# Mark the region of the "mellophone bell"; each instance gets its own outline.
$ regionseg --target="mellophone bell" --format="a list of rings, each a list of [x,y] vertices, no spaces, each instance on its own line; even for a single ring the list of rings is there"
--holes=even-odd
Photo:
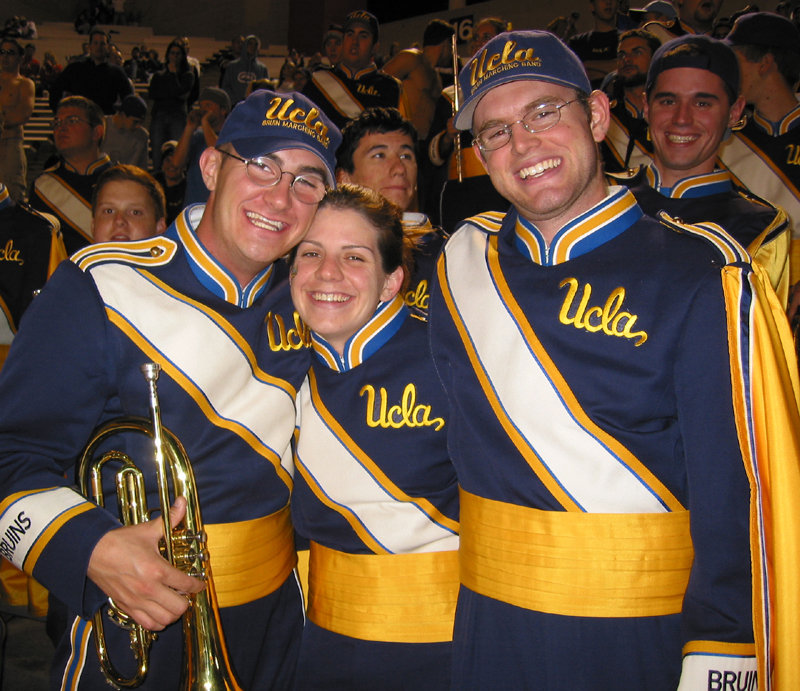
[[[149,388],[150,418],[127,416],[112,419],[96,429],[78,462],[76,474],[81,492],[100,506],[104,506],[103,471],[106,465],[114,470],[120,519],[125,526],[150,520],[143,471],[127,454],[112,450],[99,454],[99,450],[113,436],[125,433],[143,434],[153,440],[153,463],[156,469],[161,518],[166,538],[162,542],[162,553],[171,564],[187,574],[206,580],[206,589],[188,597],[191,604],[182,617],[183,645],[180,691],[243,691],[230,664],[222,629],[193,470],[184,446],[170,431],[162,426],[157,384],[161,366],[156,362],[142,364],[141,370]],[[136,623],[109,598],[108,615],[113,622],[130,632],[131,648],[137,664],[136,673],[128,678],[120,674],[109,656],[104,629],[103,608],[94,615],[95,644],[103,673],[111,684],[119,688],[136,688],[144,682],[149,671],[149,653],[151,645],[157,645],[157,634]],[[183,527],[170,527],[170,482],[175,498],[184,497],[187,504]]]

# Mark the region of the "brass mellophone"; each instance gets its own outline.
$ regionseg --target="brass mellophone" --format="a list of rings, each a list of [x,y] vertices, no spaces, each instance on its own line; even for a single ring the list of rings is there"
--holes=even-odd
[[[78,463],[77,477],[81,492],[100,506],[104,506],[101,471],[108,462],[121,466],[115,473],[120,520],[127,526],[149,520],[143,473],[126,453],[108,451],[95,458],[98,448],[110,437],[123,433],[143,434],[153,439],[160,506],[165,538],[162,552],[170,563],[185,573],[206,580],[206,589],[189,597],[190,606],[183,616],[183,659],[180,690],[188,691],[242,691],[230,664],[220,621],[219,610],[209,563],[194,474],[187,455],[180,441],[162,425],[156,383],[161,367],[156,363],[147,363],[140,368],[149,386],[150,418],[132,417],[115,418],[95,430]],[[111,684],[119,688],[135,688],[144,682],[150,667],[150,648],[158,635],[136,623],[109,598],[108,614],[112,621],[130,632],[131,646],[139,668],[131,678],[120,675],[109,658],[105,635],[102,609],[95,614],[93,622],[97,652],[103,673]],[[187,504],[183,527],[172,529],[170,525],[170,479],[175,497],[185,497]]]

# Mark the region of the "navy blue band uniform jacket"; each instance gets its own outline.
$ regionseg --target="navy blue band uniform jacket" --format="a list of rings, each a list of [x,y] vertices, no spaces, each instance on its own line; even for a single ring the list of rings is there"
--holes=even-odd
[[[630,188],[643,211],[654,218],[662,210],[672,217],[691,224],[710,222],[722,228],[746,249],[754,260],[765,269],[775,290],[783,304],[787,304],[789,289],[789,256],[791,241],[791,225],[785,211],[750,193],[735,187],[730,172],[724,169],[681,179],[671,187],[664,186],[656,166],[652,164],[627,174],[609,175],[612,182]]]
[[[748,254],[724,233],[646,218],[628,190],[613,186],[607,199],[561,228],[548,248],[536,228],[513,212],[468,218],[449,240],[440,258],[429,312],[433,358],[453,407],[447,438],[461,488],[461,582],[454,637],[454,689],[504,689],[681,691],[717,688],[733,679],[740,689],[756,689],[757,668],[753,612],[759,612],[756,639],[763,621],[755,586],[763,575],[751,496],[751,448],[742,429],[742,391],[749,389],[741,370],[750,367],[747,333],[755,300]]]
[[[313,101],[333,122],[340,130],[350,120],[356,118],[363,110],[376,107],[389,107],[398,108],[400,104],[402,85],[398,79],[381,71],[373,63],[358,72],[351,71],[346,65],[342,64],[333,69],[319,69],[314,72],[311,79],[303,89],[303,94]]]
[[[372,319],[347,341],[342,356],[319,335],[311,334],[315,355],[309,376],[298,397],[299,429],[292,511],[296,531],[311,541],[308,614],[298,669],[298,689],[449,689],[453,619],[457,592],[458,486],[447,448],[448,405],[430,357],[426,324],[411,314],[399,295],[378,307]]]
[[[36,210],[55,215],[59,220],[66,250],[69,255],[86,246],[92,242],[92,218],[91,201],[94,188],[101,174],[114,164],[106,153],[89,166],[83,175],[65,160],[47,169],[34,181],[30,195],[30,205]]]
[[[164,235],[141,241],[92,245],[61,265],[26,314],[24,325],[15,339],[0,381],[0,551],[39,581],[69,609],[68,626],[56,652],[52,687],[105,689],[91,634],[93,617],[106,596],[86,577],[87,565],[96,543],[118,525],[113,473],[105,472],[106,509],[100,509],[76,492],[73,465],[96,426],[122,415],[149,416],[148,390],[139,366],[152,360],[163,367],[158,383],[163,424],[183,442],[194,470],[222,620],[233,665],[246,689],[290,689],[302,623],[301,597],[292,571],[296,562],[289,506],[296,393],[307,371],[309,352],[299,335],[287,286],[273,286],[270,266],[244,288],[204,248],[193,233],[205,207],[197,206],[186,209]],[[181,664],[181,625],[179,621],[160,633],[153,647],[147,689],[177,688]],[[128,453],[144,471],[150,509],[158,508],[152,445],[143,437],[118,436],[104,446]],[[128,633],[106,621],[111,659],[123,674],[130,673],[133,660]]]

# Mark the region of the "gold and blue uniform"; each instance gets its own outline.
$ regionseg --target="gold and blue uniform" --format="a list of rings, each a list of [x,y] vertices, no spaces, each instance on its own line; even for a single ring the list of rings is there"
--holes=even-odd
[[[458,496],[456,476],[447,451],[448,404],[430,360],[426,324],[410,314],[399,295],[380,306],[371,320],[347,341],[342,357],[319,335],[311,333],[315,356],[309,375],[298,396],[299,426],[292,516],[298,534],[311,540],[308,611],[298,666],[297,690],[449,690],[453,623],[457,590]]]
[[[750,193],[734,187],[730,172],[724,169],[683,178],[669,188],[663,185],[656,165],[641,166],[633,175],[609,175],[612,181],[630,188],[644,212],[654,218],[662,209],[670,216],[691,224],[709,222],[718,225],[749,251],[752,258],[764,268],[782,304],[787,304],[789,289],[789,254],[791,242],[791,225],[784,211]]]
[[[314,72],[311,79],[304,88],[302,93],[321,109],[339,129],[358,116],[363,110],[376,107],[399,108],[402,89],[401,81],[379,70],[374,63],[356,73],[342,63],[333,69],[321,69]]]
[[[766,334],[786,344],[788,329],[770,316],[782,311],[761,272],[737,243],[715,228],[661,223],[644,216],[628,189],[615,187],[603,201],[563,226],[548,246],[537,229],[514,212],[469,218],[449,240],[440,258],[429,311],[433,359],[453,406],[447,439],[461,489],[460,589],[454,635],[454,689],[502,689],[687,691],[731,686],[761,689],[774,651],[794,651],[798,638],[794,599],[797,549],[783,553],[790,569],[773,573],[772,539],[795,539],[798,481],[797,374]],[[778,495],[762,504],[766,484]],[[788,596],[786,615],[776,600]]]
[[[35,210],[55,215],[59,220],[67,253],[71,254],[92,243],[92,221],[91,198],[98,179],[102,173],[113,165],[112,160],[104,153],[99,159],[88,166],[85,174],[81,174],[65,160],[47,169],[33,182],[29,202]]]
[[[787,212],[793,227],[791,271],[791,284],[796,283],[800,278],[800,104],[774,124],[754,113],[748,120],[744,128],[736,132],[721,146],[718,157],[722,164],[731,171],[738,183],[763,199],[781,207]]]
[[[96,426],[121,415],[148,416],[148,391],[139,366],[152,360],[163,365],[158,384],[163,422],[184,444],[194,470],[221,615],[232,663],[245,689],[291,689],[302,624],[301,596],[293,572],[296,559],[288,505],[291,483],[291,442],[295,426],[295,396],[308,368],[308,349],[297,334],[288,286],[272,286],[272,266],[264,270],[245,288],[203,248],[194,233],[205,207],[187,208],[165,235],[134,242],[92,245],[62,264],[29,309],[0,378],[0,552],[42,583],[69,611],[66,628],[57,647],[51,680],[54,689],[107,689],[94,648],[91,617],[104,604],[105,596],[87,577],[87,563],[96,544],[107,532],[119,526],[112,498],[101,510],[74,490],[73,464]],[[160,632],[151,650],[151,669],[143,689],[177,689],[181,670],[181,622]],[[143,439],[118,435],[108,445],[131,455],[144,471],[150,508],[158,506],[153,456]],[[111,659],[124,675],[130,673],[133,660],[128,632],[106,622]],[[114,477],[106,472],[103,484],[113,488]]]
[[[425,214],[406,211],[403,215],[403,225],[404,233],[414,239],[415,245],[412,255],[413,267],[409,284],[403,296],[404,302],[412,309],[426,316],[430,297],[430,287],[435,271],[436,260],[448,236],[441,228],[434,226]]]

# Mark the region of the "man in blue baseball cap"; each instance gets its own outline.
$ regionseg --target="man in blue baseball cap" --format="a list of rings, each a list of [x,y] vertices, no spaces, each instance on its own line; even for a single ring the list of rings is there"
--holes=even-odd
[[[767,328],[788,337],[787,324],[771,321],[774,297],[759,266],[753,268],[745,251],[721,230],[657,221],[644,215],[629,190],[605,185],[598,150],[610,117],[607,97],[592,91],[579,59],[550,33],[527,31],[498,34],[473,57],[458,77],[465,98],[455,126],[473,131],[475,149],[497,190],[514,204],[507,214],[489,212],[462,222],[440,255],[429,311],[433,358],[451,400],[456,401],[448,429],[448,444],[461,486],[460,589],[454,634],[454,689],[650,690],[752,688],[770,673],[766,651],[753,635],[770,627],[764,583],[778,599],[795,591],[771,571],[769,545],[778,529],[800,537],[794,508],[758,524],[765,473],[783,472],[800,490],[798,412],[791,390],[753,397],[752,386],[769,372],[789,374],[788,355],[759,340]],[[765,420],[788,446],[776,465],[766,442]],[[800,567],[796,550],[785,558]],[[742,417],[744,400],[755,407]]]
[[[134,677],[130,635],[107,618],[107,597],[143,627],[160,632],[152,644],[143,689],[178,689],[182,673],[182,624],[176,621],[189,607],[192,594],[213,586],[195,576],[212,575],[227,652],[223,651],[244,689],[292,690],[303,619],[302,598],[293,571],[296,561],[289,509],[291,443],[295,427],[295,397],[309,366],[307,342],[295,316],[287,285],[277,281],[274,263],[304,237],[327,187],[334,186],[335,151],[341,139],[338,129],[303,95],[257,91],[231,111],[214,148],[203,151],[200,166],[210,193],[207,205],[188,206],[163,235],[141,241],[93,245],[61,265],[27,314],[17,337],[21,343],[3,367],[0,436],[3,533],[24,530],[25,540],[3,543],[2,554],[46,586],[55,599],[50,613],[62,621],[53,674],[64,689],[108,689],[95,650],[93,615],[102,610],[110,659],[125,677]],[[120,527],[115,500],[107,498],[102,509],[74,490],[76,461],[96,426],[124,415],[148,416],[148,388],[139,367],[150,361],[162,366],[158,386],[163,424],[181,440],[192,464],[206,536],[177,551],[207,552],[189,576],[160,557],[161,520]],[[151,509],[158,506],[152,446],[120,433],[111,447],[133,457],[144,473]],[[170,510],[173,526],[182,520],[187,504],[179,498]],[[194,611],[186,624],[190,631],[201,626]]]
[[[735,187],[732,173],[716,164],[720,148],[742,116],[745,101],[739,95],[739,69],[734,51],[722,42],[705,35],[686,35],[668,42],[656,52],[647,75],[644,110],[653,147],[652,164],[611,177],[632,190],[644,212],[655,216],[660,210],[690,223],[713,222],[725,229],[767,270],[772,284],[782,302],[787,303],[789,283],[789,251],[791,228],[785,213],[766,201]]]

